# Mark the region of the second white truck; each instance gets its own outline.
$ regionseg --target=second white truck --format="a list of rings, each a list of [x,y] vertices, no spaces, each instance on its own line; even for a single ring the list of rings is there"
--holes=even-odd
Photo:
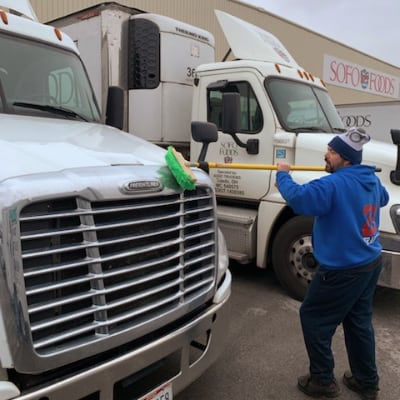
[[[210,122],[218,127],[216,142],[209,143],[205,160],[225,163],[274,164],[281,160],[297,165],[324,165],[323,157],[330,139],[345,128],[322,80],[300,67],[281,42],[270,33],[222,11],[216,11],[216,15],[232,50],[234,61],[216,62],[212,60],[204,63],[198,56],[211,51],[213,41],[210,34],[170,19],[116,5],[112,3],[81,11],[52,22],[75,38],[85,60],[92,60],[87,69],[99,85],[107,86],[111,82],[120,84],[125,91],[128,104],[124,118],[129,121],[128,130],[133,132],[147,126],[143,136],[162,144],[179,144],[181,148],[190,148],[190,159],[195,162],[199,156],[202,144],[191,140],[189,121]],[[272,266],[280,282],[294,298],[302,298],[318,264],[313,255],[311,236],[313,219],[295,214],[285,203],[274,186],[275,174],[272,170],[230,169],[215,168],[209,171],[217,195],[219,224],[227,241],[230,258],[244,264],[254,263],[261,268]],[[396,145],[374,141],[365,147],[364,162],[381,168],[380,177],[390,193],[390,203],[382,210],[381,239],[384,249],[384,268],[379,284],[400,289],[400,189],[396,174]],[[192,93],[191,99],[176,91],[169,97],[160,96],[167,101],[154,100],[169,85],[164,71],[173,67],[182,73],[175,79],[177,86],[189,79],[194,83],[184,89]],[[155,137],[154,123],[164,126],[169,119],[181,124],[183,134],[167,138]],[[223,107],[225,93],[236,93],[239,97],[239,104],[237,108]],[[321,172],[293,172],[297,182],[306,182],[321,175]],[[144,86],[132,87],[129,76],[134,76]],[[87,37],[85,27],[96,26],[97,30]],[[143,33],[140,41],[136,41],[136,29]],[[191,115],[186,115],[189,101],[192,105]],[[154,43],[153,51],[141,51]],[[140,115],[131,113],[139,105]],[[150,98],[158,108],[148,106]],[[95,48],[101,48],[102,52],[94,53]],[[180,44],[173,47],[170,40]],[[160,57],[166,51],[169,57]]]

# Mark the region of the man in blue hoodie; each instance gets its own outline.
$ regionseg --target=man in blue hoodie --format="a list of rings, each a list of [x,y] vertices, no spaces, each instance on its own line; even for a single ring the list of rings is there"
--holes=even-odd
[[[289,173],[290,165],[286,163],[278,163],[276,182],[280,193],[296,214],[315,216],[312,236],[314,255],[320,265],[314,276],[300,309],[300,318],[305,344],[309,359],[309,373],[298,378],[298,388],[311,397],[336,397],[341,393],[334,375],[334,360],[331,348],[332,338],[338,326],[342,323],[350,370],[345,372],[343,379],[344,384],[365,400],[377,400],[379,379],[375,359],[375,341],[372,319],[373,296],[382,266],[381,257],[382,248],[379,239],[379,218],[380,208],[386,205],[389,199],[388,193],[376,175],[374,166],[361,165],[362,157],[362,146],[370,140],[369,135],[362,129],[351,128],[345,133],[336,136],[329,142],[325,158],[325,170],[330,174],[301,185],[295,183]]]

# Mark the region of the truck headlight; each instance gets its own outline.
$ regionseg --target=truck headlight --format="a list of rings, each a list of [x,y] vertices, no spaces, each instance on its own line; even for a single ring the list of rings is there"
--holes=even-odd
[[[396,233],[400,233],[400,205],[398,204],[396,204],[392,206],[390,210],[390,214]]]
[[[218,227],[218,264],[217,279],[217,283],[219,283],[226,272],[228,268],[229,264],[229,261],[228,252],[225,239],[220,229]]]

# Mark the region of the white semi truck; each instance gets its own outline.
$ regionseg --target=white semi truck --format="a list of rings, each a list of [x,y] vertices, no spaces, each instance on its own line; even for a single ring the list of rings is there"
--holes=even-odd
[[[164,149],[116,128],[122,125],[122,91],[111,87],[109,94],[113,100],[106,109],[108,126],[103,123],[93,90],[75,44],[66,34],[55,28],[38,22],[28,0],[0,0],[0,301],[0,400],[77,400],[170,399],[195,379],[214,362],[223,349],[230,317],[229,303],[231,279],[225,242],[217,227],[215,193],[209,176],[200,170],[195,172],[199,183],[195,191],[185,191],[179,188],[165,164]]]
[[[356,126],[366,129],[371,135],[373,139],[389,143],[392,143],[392,139],[390,133],[391,129],[400,129],[400,101],[396,100],[391,101],[358,103],[352,104],[337,104],[336,107],[345,127]]]
[[[190,146],[190,157],[193,162],[198,159],[203,144],[191,140],[189,121],[215,124],[219,132],[215,142],[208,143],[206,161],[252,164],[276,164],[279,160],[299,165],[323,165],[327,144],[334,135],[344,131],[344,126],[322,80],[300,67],[280,41],[270,33],[222,11],[215,12],[233,53],[233,61],[201,63],[200,57],[192,57],[210,51],[213,41],[209,34],[197,29],[163,17],[110,3],[106,3],[66,16],[50,23],[66,31],[76,41],[84,59],[88,61],[88,72],[99,85],[107,86],[111,83],[123,86],[128,103],[124,118],[130,122],[125,128],[132,133],[149,122],[163,126],[165,118],[181,124],[185,135],[172,138],[152,137],[155,131],[143,132],[143,136],[162,144],[181,144],[182,148]],[[281,283],[294,298],[302,299],[318,263],[313,256],[311,236],[313,219],[296,214],[287,206],[275,187],[275,172],[270,170],[232,169],[209,169],[217,195],[219,224],[226,238],[230,258],[244,264],[254,262],[260,269],[271,265]],[[396,147],[391,144],[375,141],[365,146],[364,162],[381,168],[379,175],[389,191],[392,200],[382,211],[381,226],[381,239],[384,249],[384,268],[380,281],[381,285],[400,289],[400,189],[396,175]],[[178,87],[187,84],[188,72],[194,83],[190,88],[186,85],[180,94],[176,91],[164,101],[163,90],[172,82]],[[298,182],[306,182],[321,175],[323,172],[296,172],[292,174]],[[232,108],[223,100],[226,93],[235,93],[239,104]],[[171,69],[182,72],[170,80],[164,72]],[[132,117],[131,110],[136,108],[135,104],[142,104],[140,115]],[[182,113],[190,102],[192,106],[191,116]],[[192,98],[186,98],[190,89]],[[179,45],[170,45],[175,40]]]

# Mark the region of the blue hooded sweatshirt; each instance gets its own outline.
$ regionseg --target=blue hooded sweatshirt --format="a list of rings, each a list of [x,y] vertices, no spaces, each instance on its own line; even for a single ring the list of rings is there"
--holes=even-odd
[[[389,200],[389,195],[375,174],[375,167],[363,165],[352,165],[341,168],[330,174],[301,185],[294,182],[290,174],[284,171],[277,171],[277,186],[282,196],[295,212],[302,215],[314,216],[313,239],[314,254],[319,263],[327,268],[336,269],[346,269],[365,265],[371,262],[380,255],[382,247],[378,239],[379,233],[379,218],[380,208],[386,205]]]

